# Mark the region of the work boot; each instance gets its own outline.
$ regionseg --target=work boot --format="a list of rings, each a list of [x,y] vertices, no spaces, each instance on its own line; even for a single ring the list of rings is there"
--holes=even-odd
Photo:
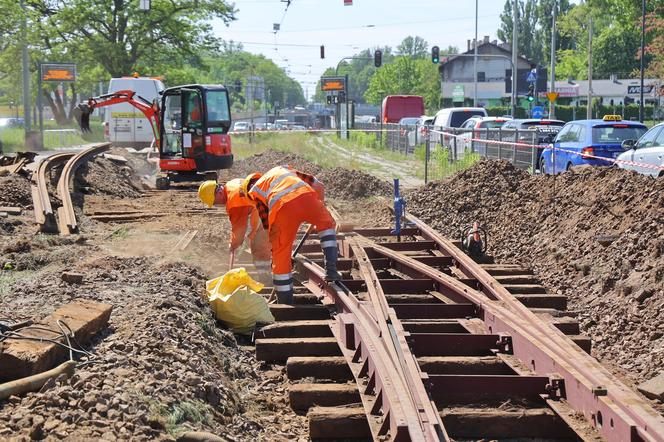
[[[342,279],[341,275],[339,274],[337,270],[338,250],[336,246],[334,247],[329,247],[323,248],[324,258],[325,272],[326,270],[325,280],[329,282],[334,281],[338,281]]]
[[[292,289],[288,291],[277,291],[277,300],[279,304],[283,304],[292,305],[294,301],[293,296],[293,291]]]
[[[280,304],[284,304],[293,305],[293,281],[291,272],[286,274],[273,274],[273,285],[277,295],[277,299]]]

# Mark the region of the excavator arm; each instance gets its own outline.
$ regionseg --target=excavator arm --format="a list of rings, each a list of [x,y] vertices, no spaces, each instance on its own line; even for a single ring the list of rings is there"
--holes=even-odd
[[[74,115],[83,132],[91,132],[89,121],[90,115],[96,108],[122,103],[128,103],[142,112],[149,121],[151,125],[157,145],[159,145],[160,123],[160,112],[157,100],[152,103],[136,94],[133,90],[121,90],[121,91],[90,98],[85,102],[80,104],[75,108]]]

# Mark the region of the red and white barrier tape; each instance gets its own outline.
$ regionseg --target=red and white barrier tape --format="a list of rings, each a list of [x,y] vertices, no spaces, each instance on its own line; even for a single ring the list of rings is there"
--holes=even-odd
[[[482,139],[474,138],[470,138],[467,140],[489,144],[507,145],[532,149],[534,147],[538,148],[541,147],[552,149],[558,151],[581,156],[585,158],[589,158],[601,160],[615,164],[622,164],[637,167],[660,171],[664,170],[664,166],[659,166],[651,164],[638,162],[627,160],[622,160],[587,154],[562,148],[553,147],[553,145],[543,146],[525,143]],[[436,130],[431,130],[432,133],[436,133],[453,137],[460,137],[460,135]]]

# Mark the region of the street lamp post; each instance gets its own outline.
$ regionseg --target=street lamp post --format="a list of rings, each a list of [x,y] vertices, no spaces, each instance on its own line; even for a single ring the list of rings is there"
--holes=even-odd
[[[640,57],[640,94],[639,117],[639,121],[642,122],[644,121],[644,66],[645,32],[646,0],[642,0],[642,21],[641,34]]]

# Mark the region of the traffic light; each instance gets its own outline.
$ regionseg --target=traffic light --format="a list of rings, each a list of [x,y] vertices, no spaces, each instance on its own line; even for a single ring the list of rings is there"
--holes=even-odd
[[[374,61],[375,67],[380,67],[382,64],[382,51],[380,50],[375,50],[374,55]]]
[[[328,105],[331,105],[333,102],[333,97],[331,95],[327,95],[326,97],[326,101]]]
[[[534,97],[534,85],[532,84],[530,84],[528,88],[527,100],[530,102],[533,102],[535,98]]]
[[[235,88],[238,93],[242,91],[242,83],[239,79],[235,81]]]
[[[440,51],[438,46],[433,46],[431,50],[431,57],[432,61],[434,64],[438,64],[440,60]]]
[[[320,48],[320,58],[323,59],[325,58],[325,49],[324,45],[321,45]]]

